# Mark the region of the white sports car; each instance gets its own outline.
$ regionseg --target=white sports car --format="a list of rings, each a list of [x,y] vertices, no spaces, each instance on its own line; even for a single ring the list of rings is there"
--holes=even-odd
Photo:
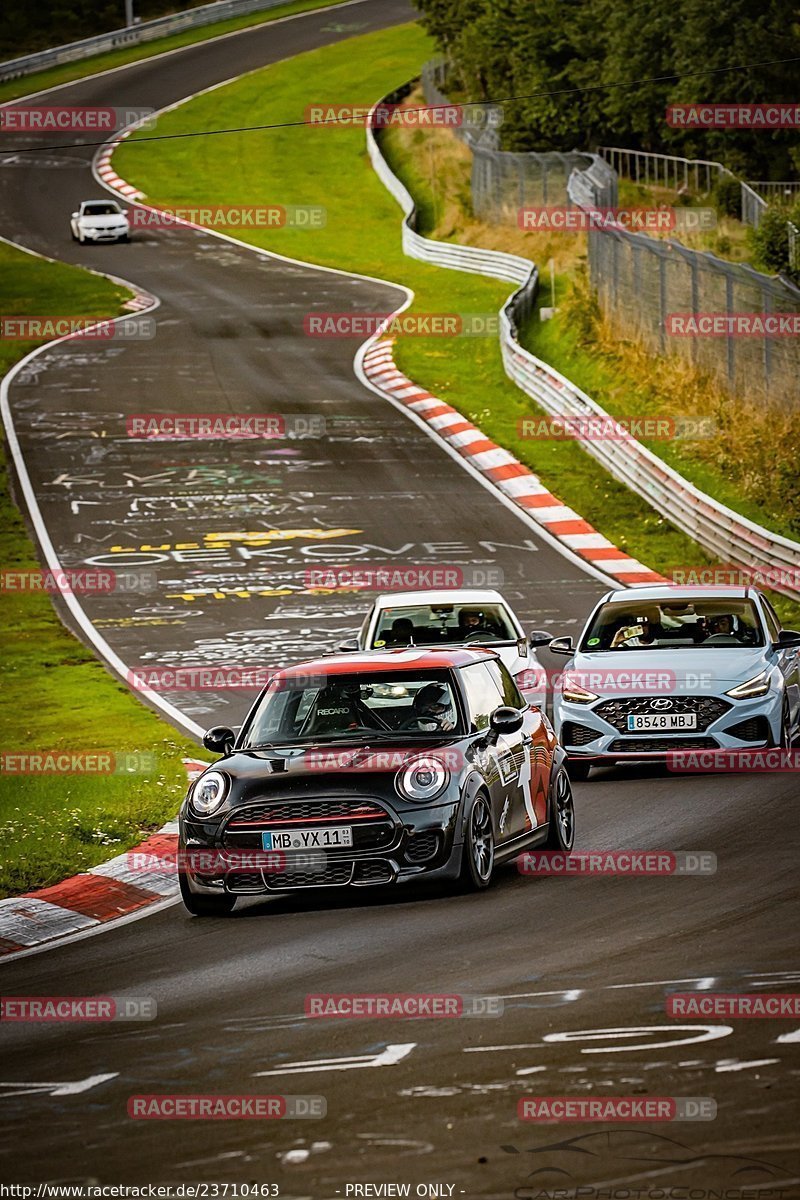
[[[552,635],[538,630],[526,635],[518,618],[498,591],[490,589],[444,589],[425,591],[387,593],[377,596],[356,638],[341,643],[336,649],[343,651],[391,649],[401,647],[450,648],[460,646],[485,646],[496,652],[511,674],[527,702],[544,709],[546,703],[547,683],[546,672],[536,656],[535,647],[549,644]]]
[[[72,238],[83,244],[87,242],[113,242],[129,240],[130,226],[126,212],[113,200],[102,199],[82,202],[78,211],[71,214],[70,223]]]

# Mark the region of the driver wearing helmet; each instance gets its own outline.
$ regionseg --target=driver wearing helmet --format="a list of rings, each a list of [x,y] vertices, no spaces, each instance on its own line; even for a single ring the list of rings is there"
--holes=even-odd
[[[455,726],[455,716],[449,689],[443,684],[431,682],[419,689],[414,698],[412,706],[412,714],[405,726],[426,732],[451,731]]]
[[[493,632],[486,619],[484,612],[475,608],[462,608],[459,613],[458,622],[460,636],[467,637],[471,635],[484,633],[489,634]]]

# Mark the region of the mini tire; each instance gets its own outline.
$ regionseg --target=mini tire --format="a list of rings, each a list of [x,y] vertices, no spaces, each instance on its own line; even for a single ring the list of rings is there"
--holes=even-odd
[[[227,916],[232,912],[237,899],[229,894],[207,895],[193,892],[185,872],[179,872],[180,893],[185,907],[193,916],[204,917],[216,917]]]
[[[549,812],[549,823],[547,839],[543,848],[569,854],[573,849],[575,837],[575,817],[570,775],[566,767],[562,765],[557,770],[551,782]]]
[[[469,813],[463,847],[460,878],[461,886],[468,891],[482,891],[489,887],[493,879],[495,860],[495,846],[491,812],[489,802],[484,792],[479,792],[474,799]]]

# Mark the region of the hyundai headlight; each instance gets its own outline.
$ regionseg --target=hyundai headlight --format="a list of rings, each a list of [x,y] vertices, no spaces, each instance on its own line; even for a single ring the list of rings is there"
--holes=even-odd
[[[397,790],[401,796],[413,801],[423,802],[432,800],[443,792],[449,781],[449,772],[442,762],[434,757],[415,759],[398,772],[395,782]]]
[[[728,696],[736,699],[749,698],[754,698],[762,696],[769,692],[771,685],[768,672],[765,670],[747,681],[738,685],[725,693]]]
[[[228,789],[228,781],[225,775],[217,771],[209,771],[200,777],[196,783],[191,798],[191,806],[197,814],[204,817],[212,814],[220,807],[224,800]]]
[[[588,704],[598,699],[598,695],[584,687],[579,683],[577,678],[567,673],[562,677],[562,694],[564,699],[574,703],[584,704]]]

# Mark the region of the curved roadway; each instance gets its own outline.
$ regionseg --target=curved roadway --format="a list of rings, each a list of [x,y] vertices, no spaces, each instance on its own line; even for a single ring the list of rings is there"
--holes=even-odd
[[[192,921],[176,906],[89,938],[7,963],[0,982],[4,995],[130,995],[156,999],[157,1021],[106,1026],[4,1026],[0,1132],[10,1180],[108,1183],[222,1181],[278,1183],[284,1196],[344,1197],[349,1183],[441,1183],[444,1195],[533,1196],[580,1183],[646,1189],[766,1186],[797,1192],[797,1042],[791,1020],[702,1021],[683,1031],[663,1013],[669,989],[794,991],[787,932],[797,927],[795,784],[791,776],[674,778],[661,770],[612,771],[577,790],[580,847],[712,851],[719,871],[708,878],[527,879],[505,868],[491,893],[476,897],[413,894],[245,903],[229,922]],[[86,597],[83,605],[92,625],[127,666],[274,663],[325,649],[356,624],[362,604],[302,594],[303,571],[325,555],[500,568],[507,593],[528,626],[573,631],[604,586],[545,543],[402,414],[362,387],[352,373],[353,343],[298,337],[304,311],[395,308],[400,293],[391,287],[281,262],[199,235],[152,234],[127,246],[77,248],[67,239],[67,215],[79,200],[94,192],[87,148],[0,167],[0,233],[34,250],[125,277],[160,299],[153,340],[88,346],[66,342],[38,357],[10,389],[11,410],[48,533],[65,567],[94,562],[150,566],[155,573],[148,594]],[[349,35],[338,24],[358,24],[360,33],[410,19],[411,10],[397,0],[366,0],[337,13],[313,13],[60,88],[57,103],[161,107],[214,82]],[[524,1125],[515,1116],[520,1095],[712,1096],[719,1110],[712,1122],[618,1127]],[[174,1092],[322,1094],[328,1114],[321,1122],[132,1122],[125,1113],[130,1094]],[[124,435],[126,415],[175,410],[324,416],[328,436],[264,442],[135,442]],[[306,992],[458,992],[505,997],[505,1015],[490,1019],[314,1022],[302,1016]],[[196,691],[167,696],[191,723],[237,720],[250,694]],[[54,1085],[110,1076],[59,1096]]]

